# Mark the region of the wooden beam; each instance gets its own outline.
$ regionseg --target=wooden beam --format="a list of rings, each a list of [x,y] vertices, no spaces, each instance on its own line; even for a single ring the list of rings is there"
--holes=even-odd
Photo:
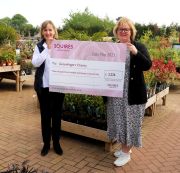
[[[102,141],[106,142],[110,142],[110,141],[107,136],[107,131],[94,128],[78,124],[70,122],[69,122],[62,120],[61,123],[61,129],[64,131],[76,134],[87,137]]]

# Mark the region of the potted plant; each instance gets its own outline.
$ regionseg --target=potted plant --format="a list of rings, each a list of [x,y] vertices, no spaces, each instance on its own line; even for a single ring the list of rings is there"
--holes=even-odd
[[[22,60],[20,64],[21,66],[21,74],[24,73],[27,75],[31,75],[32,73],[33,68],[34,68],[32,63],[31,60],[23,60],[23,62]]]
[[[154,73],[152,70],[148,70],[150,71],[144,71],[144,75],[147,91],[147,97],[149,98],[153,96],[155,94],[157,81]]]
[[[10,65],[14,65],[15,62],[16,64],[16,53],[14,49],[12,47],[8,46],[5,46],[1,48],[0,51],[0,57],[1,65],[3,65],[4,67],[5,64],[9,66]]]
[[[162,58],[160,59],[155,59],[153,60],[153,64],[151,69],[155,76],[157,83],[157,87],[156,85],[157,91],[157,92],[164,89],[171,84],[173,84],[174,81],[177,77],[176,67],[175,63],[171,60],[167,60],[167,61]]]
[[[0,55],[0,66],[6,66],[6,58],[4,56]]]
[[[5,171],[1,171],[0,173],[41,173],[39,172],[44,173],[49,173],[46,171],[41,170],[43,171],[37,171],[39,170],[31,167],[27,164],[28,162],[27,160],[25,161],[20,164],[14,163],[16,164],[11,164],[9,165],[7,170]]]
[[[94,96],[77,94],[66,94],[64,104],[62,119],[66,121],[67,121],[96,128],[106,130],[106,117],[105,108],[102,97],[98,96]]]

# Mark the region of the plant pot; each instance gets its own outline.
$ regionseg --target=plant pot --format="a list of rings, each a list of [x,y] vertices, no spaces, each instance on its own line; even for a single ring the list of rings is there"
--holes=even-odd
[[[32,73],[32,69],[26,69],[24,70],[26,74],[27,75],[31,75]]]

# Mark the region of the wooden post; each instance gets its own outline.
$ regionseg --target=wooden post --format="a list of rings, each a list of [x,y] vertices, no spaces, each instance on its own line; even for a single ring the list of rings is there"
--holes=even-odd
[[[166,95],[163,97],[162,96],[163,103],[161,104],[165,106],[166,104]]]
[[[157,100],[157,101],[161,99],[163,100],[163,101],[162,105],[166,105],[166,96],[169,92],[169,87],[167,87],[167,88],[158,93],[157,94],[157,98],[156,96]]]
[[[20,90],[20,71],[18,71],[20,70],[16,71],[16,91],[19,92]]]

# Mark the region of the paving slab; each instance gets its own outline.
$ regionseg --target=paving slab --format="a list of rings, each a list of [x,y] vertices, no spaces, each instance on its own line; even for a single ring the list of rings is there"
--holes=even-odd
[[[162,173],[176,173],[180,172],[180,83],[170,88],[170,92],[167,97],[167,101],[166,106],[162,106],[162,100],[158,101],[157,106],[156,115],[152,117],[145,116],[143,124],[143,147],[140,149],[133,149],[132,158],[130,162],[123,167],[115,167],[113,163],[115,159],[112,152],[104,152],[104,143],[99,141],[67,133],[62,134],[61,142],[64,152],[63,156],[59,156],[54,153],[52,148],[46,157],[40,157],[40,151],[42,146],[39,109],[37,107],[37,102],[33,88],[33,81],[29,81],[24,84],[22,92],[15,92],[15,83],[12,81],[3,79],[3,80],[0,84],[0,171],[4,171],[7,170],[8,165],[14,163],[21,163],[26,160],[29,160],[29,165],[40,170],[44,170],[50,173],[72,173],[76,172],[81,173]]]

